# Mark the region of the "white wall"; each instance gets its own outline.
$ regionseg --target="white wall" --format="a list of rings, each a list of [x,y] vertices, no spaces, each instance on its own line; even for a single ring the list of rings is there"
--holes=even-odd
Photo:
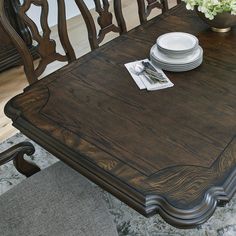
[[[56,25],[57,23],[57,8],[54,9],[54,6],[57,6],[57,0],[48,0],[49,4],[49,14],[48,19],[49,25],[50,27]],[[65,0],[66,8],[66,13],[67,19],[71,18],[79,14],[81,14],[80,13],[77,6],[74,1],[75,0]],[[39,21],[40,12],[39,10],[40,8],[33,5],[32,5],[28,12],[27,13],[30,18],[32,18],[39,28],[40,30],[40,19]],[[85,0],[89,9],[90,9],[94,8],[94,4],[93,0]]]

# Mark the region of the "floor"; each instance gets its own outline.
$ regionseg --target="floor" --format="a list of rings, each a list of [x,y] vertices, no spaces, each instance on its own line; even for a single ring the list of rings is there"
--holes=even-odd
[[[19,66],[0,73],[0,143],[13,135],[18,131],[11,125],[11,120],[6,117],[4,113],[4,107],[7,101],[18,93],[22,92],[23,88],[27,86],[28,83],[24,74],[23,67]],[[68,21],[68,30],[70,39],[74,49],[76,53],[77,58],[80,57],[90,51],[90,49],[87,37],[87,31],[85,25],[81,16],[76,16]],[[122,8],[123,12],[127,25],[128,30],[132,29],[139,24],[137,5],[136,1],[124,1]],[[48,66],[45,72],[42,77],[53,72],[55,70],[59,68],[64,64],[59,62],[55,62]],[[51,37],[57,41],[58,40],[56,27],[52,27],[52,32]],[[105,37],[105,43],[113,38],[117,36],[114,32]],[[150,18],[162,12],[156,8],[152,13]],[[170,0],[170,7],[174,6],[177,2],[174,0]],[[96,15],[95,11],[92,11],[93,16],[97,16]],[[57,49],[59,51],[63,49],[59,46]],[[113,9],[112,5],[110,9]]]

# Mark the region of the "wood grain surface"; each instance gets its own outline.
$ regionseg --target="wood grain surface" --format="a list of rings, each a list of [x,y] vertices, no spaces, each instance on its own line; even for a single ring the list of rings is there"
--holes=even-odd
[[[225,34],[218,34],[210,31],[206,25],[191,11],[187,11],[184,5],[180,5],[155,18],[108,43],[25,89],[24,93],[12,99],[5,108],[6,115],[11,118],[15,127],[72,167],[122,200],[145,216],[150,216],[158,212],[169,223],[177,227],[186,228],[194,227],[206,221],[213,213],[217,205],[230,200],[236,189],[236,92],[236,82],[235,78],[236,66],[236,28]],[[196,35],[204,51],[204,61],[200,67],[192,71],[181,73],[165,72],[175,86],[169,89],[152,92],[139,90],[124,67],[124,63],[148,57],[150,49],[159,35],[171,31],[184,31]]]

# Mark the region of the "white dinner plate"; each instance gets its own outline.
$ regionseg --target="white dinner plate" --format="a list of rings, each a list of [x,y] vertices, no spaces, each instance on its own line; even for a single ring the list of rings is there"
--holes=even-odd
[[[192,63],[187,65],[172,65],[164,64],[158,61],[151,57],[151,61],[154,61],[157,65],[158,63],[161,67],[174,68],[186,68],[191,67],[196,64],[198,64],[201,60],[202,62],[202,57],[199,58],[199,59]]]
[[[203,61],[203,57],[201,56],[199,59],[194,62],[187,65],[173,65],[163,64],[156,60],[152,57],[150,59],[153,64],[157,67],[164,70],[174,72],[183,72],[192,70],[196,68],[201,65],[202,61]]]
[[[202,56],[203,52],[202,48],[200,46],[190,54],[183,58],[171,58],[161,52],[160,51],[157,47],[157,45],[153,45],[150,51],[150,55],[156,59],[156,60],[169,65],[169,64],[176,65],[185,65],[189,63],[191,63],[195,61],[200,57]]]
[[[191,66],[198,63],[198,62],[202,60],[203,57],[201,56],[194,61],[194,62],[186,64],[171,64],[163,63],[157,60],[152,56],[150,56],[151,59],[157,63],[161,65],[170,67],[174,68],[172,67],[178,68],[182,68]]]
[[[176,68],[162,67],[158,64],[155,64],[155,62],[152,63],[157,67],[160,68],[165,71],[176,72],[184,72],[192,70],[200,66],[202,62],[200,62],[197,64],[190,67],[184,68]]]
[[[170,32],[172,33],[167,33],[162,35],[157,38],[157,45],[160,50],[164,52],[175,53],[182,53],[189,52],[195,48],[198,43],[198,39],[195,36],[188,33],[180,32]]]

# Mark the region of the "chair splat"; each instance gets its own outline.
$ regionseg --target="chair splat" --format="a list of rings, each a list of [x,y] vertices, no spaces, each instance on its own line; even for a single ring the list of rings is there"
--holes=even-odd
[[[83,0],[75,0],[76,3],[83,17],[87,27],[90,46],[92,50],[99,47],[99,45],[103,40],[106,34],[110,32],[116,32],[120,34],[121,34],[127,31],[125,22],[123,16],[122,12],[121,1],[119,0],[115,0],[113,1],[114,7],[114,11],[117,22],[117,26],[113,22],[113,14],[109,11],[110,5],[108,0],[102,0],[102,2],[99,0],[94,0],[95,8],[95,9],[98,14],[98,16],[97,21],[100,28],[98,33],[97,31],[94,20],[86,4]]]

